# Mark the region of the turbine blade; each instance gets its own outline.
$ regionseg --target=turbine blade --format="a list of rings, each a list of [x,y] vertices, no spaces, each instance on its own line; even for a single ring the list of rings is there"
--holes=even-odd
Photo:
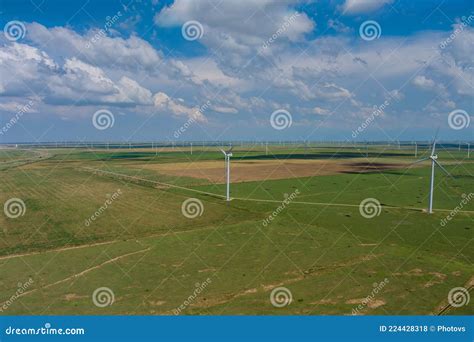
[[[431,154],[433,156],[435,152],[435,149],[438,135],[439,131],[439,127],[438,127],[435,134],[432,145],[432,149]]]
[[[229,150],[226,152],[228,153],[232,152],[233,148],[233,146],[231,146]]]
[[[424,158],[414,162],[408,165],[411,165],[409,166],[416,164],[429,160],[431,158],[426,157],[428,158]]]
[[[225,155],[226,155],[226,152],[222,149],[220,149],[221,152]]]
[[[446,173],[449,177],[454,178],[440,163],[436,160],[433,161]]]

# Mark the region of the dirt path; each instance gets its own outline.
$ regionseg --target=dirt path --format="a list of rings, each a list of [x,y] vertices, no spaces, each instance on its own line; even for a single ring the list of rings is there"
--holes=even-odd
[[[0,256],[0,261],[13,258],[33,256],[35,255],[48,253],[55,252],[60,252],[92,247],[103,245],[111,244],[121,242],[135,241],[138,238],[132,238],[124,240],[114,240],[102,242],[87,244],[76,246],[64,247],[56,249],[47,250],[36,252],[17,254],[8,255],[4,256]],[[206,227],[194,229],[180,231],[176,232],[174,231],[170,232],[153,234],[145,236],[140,237],[140,239],[145,239],[173,235],[202,231],[210,230],[216,228],[213,226],[209,227]]]
[[[100,264],[93,266],[73,275],[58,281],[46,285],[39,288],[33,289],[29,291],[24,292],[18,295],[17,298],[36,292],[39,290],[41,290],[66,282],[84,275],[92,271],[100,268],[106,265],[127,257],[133,255],[146,252],[152,249],[150,247],[143,250],[133,252],[122,255],[108,260]]]
[[[4,256],[0,256],[0,261],[3,260],[20,257],[29,256],[47,253],[50,252],[59,252],[72,250],[91,247],[109,244],[114,243],[119,241],[121,240],[113,240],[111,241],[101,242],[82,245],[77,246],[65,247],[57,249],[48,250],[36,252],[17,254],[8,255]]]
[[[281,281],[281,282],[269,284],[262,284],[257,288],[252,288],[232,293],[227,294],[217,297],[203,299],[199,298],[194,303],[190,304],[190,307],[199,308],[207,308],[227,303],[237,298],[254,294],[260,291],[266,292],[271,290],[276,287],[289,285],[303,280],[309,278],[318,276],[336,270],[334,269],[358,265],[370,261],[383,255],[383,254],[378,255],[370,254],[346,262],[322,267],[311,267],[293,277]]]

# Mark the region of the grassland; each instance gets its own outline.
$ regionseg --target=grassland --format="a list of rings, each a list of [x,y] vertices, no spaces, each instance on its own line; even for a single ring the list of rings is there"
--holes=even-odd
[[[225,192],[225,184],[196,177],[184,177],[164,172],[163,163],[197,171],[204,162],[223,161],[217,148],[199,147],[191,153],[186,149],[81,149],[77,148],[0,150],[0,203],[12,198],[24,200],[26,210],[18,219],[0,215],[0,304],[4,304],[1,314],[171,314],[182,305],[181,314],[325,314],[348,315],[373,292],[374,284],[389,280],[369,303],[358,310],[358,314],[438,314],[447,303],[448,292],[455,287],[473,288],[473,260],[474,200],[470,201],[444,226],[440,222],[474,190],[474,160],[466,158],[465,151],[441,149],[438,156],[454,178],[450,178],[436,170],[435,214],[424,213],[428,201],[429,164],[362,172],[358,168],[307,177],[289,173],[287,178],[271,179],[268,173],[257,174],[254,181],[233,182],[231,190],[233,199],[228,205],[221,197]],[[234,149],[233,166],[248,162],[297,160],[322,169],[326,163],[407,164],[415,160],[412,149],[372,146],[367,150],[333,146],[294,147],[272,146],[268,155],[262,146],[245,146]],[[94,305],[91,296],[98,287],[110,287],[115,297],[113,304],[102,308]],[[270,292],[281,285],[292,293],[292,303],[280,308],[271,305]],[[381,204],[381,214],[369,219],[360,214],[359,205],[365,198],[376,198]],[[191,196],[203,203],[203,214],[193,219],[183,216],[181,206]],[[88,225],[84,223],[119,190],[120,195]],[[445,310],[443,314],[472,314],[472,302],[466,306]],[[20,285],[32,278],[32,284],[12,300]],[[189,299],[198,284],[208,284],[196,298]],[[297,191],[297,196],[280,210],[283,200]],[[269,224],[262,223],[271,214],[274,218]],[[425,148],[419,156],[428,154]]]

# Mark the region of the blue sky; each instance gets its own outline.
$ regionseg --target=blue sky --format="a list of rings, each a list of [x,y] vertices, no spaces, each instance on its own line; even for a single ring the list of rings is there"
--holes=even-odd
[[[75,140],[287,140],[428,140],[439,125],[442,139],[473,140],[474,54],[474,7],[471,1],[340,0],[318,1],[305,0],[261,1],[240,0],[96,1],[0,0],[0,63],[0,142]],[[197,30],[198,36],[188,36],[182,29],[189,26]],[[96,118],[105,113],[109,121],[101,124]]]

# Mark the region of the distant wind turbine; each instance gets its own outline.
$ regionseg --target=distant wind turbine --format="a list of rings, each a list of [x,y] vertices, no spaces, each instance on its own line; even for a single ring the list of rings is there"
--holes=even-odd
[[[226,172],[226,185],[227,183],[226,192],[226,201],[230,201],[230,157],[232,157],[232,151],[233,147],[231,147],[228,151],[224,151],[222,148],[221,151],[225,156]]]
[[[429,214],[433,213],[433,200],[434,184],[435,168],[435,164],[440,167],[442,171],[446,173],[448,176],[452,177],[452,175],[437,161],[438,157],[435,153],[436,145],[436,141],[438,133],[438,131],[437,130],[434,140],[433,140],[431,153],[429,157],[425,158],[419,160],[412,164],[414,164],[419,163],[427,160],[431,160],[431,174],[430,185],[429,206]]]

